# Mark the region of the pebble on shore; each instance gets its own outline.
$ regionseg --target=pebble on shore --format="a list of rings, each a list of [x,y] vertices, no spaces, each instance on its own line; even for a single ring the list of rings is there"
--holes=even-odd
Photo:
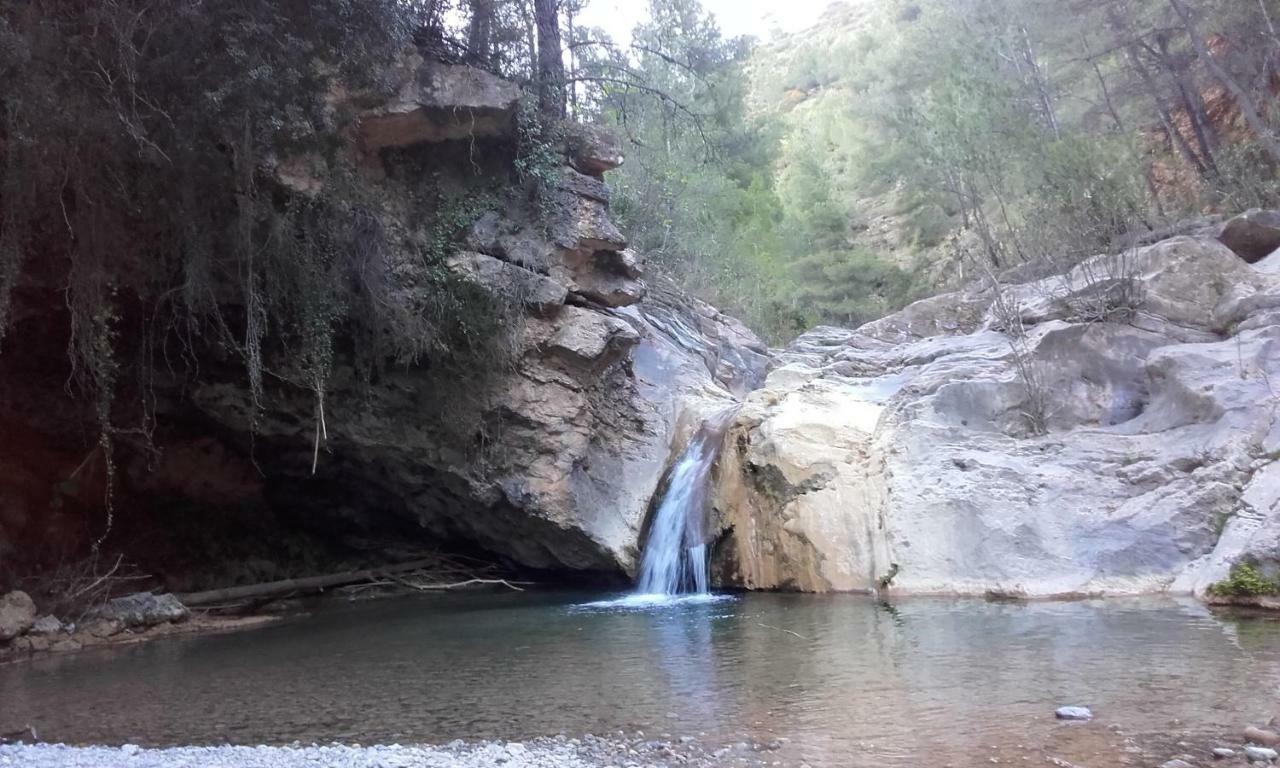
[[[1278,755],[1277,751],[1268,747],[1261,747],[1252,745],[1244,747],[1245,755],[1250,762],[1272,762],[1276,760]]]
[[[1093,715],[1089,708],[1080,706],[1064,706],[1058,708],[1055,712],[1056,718],[1063,720],[1073,720],[1084,721],[1092,719]]]
[[[385,746],[329,745],[181,747],[149,749],[130,744],[120,747],[78,747],[59,744],[0,744],[0,768],[65,768],[70,765],[85,768],[300,768],[489,768],[597,768],[622,765],[656,768],[672,765],[672,759],[689,768],[707,768],[719,762],[694,744],[666,743],[639,746],[631,741],[593,737],[572,740],[561,737],[532,739],[526,742],[454,742],[439,746]]]

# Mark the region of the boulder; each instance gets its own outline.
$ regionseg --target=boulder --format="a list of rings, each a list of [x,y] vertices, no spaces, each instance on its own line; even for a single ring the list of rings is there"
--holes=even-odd
[[[34,602],[24,591],[12,591],[0,598],[0,641],[8,641],[28,631],[34,623],[36,616],[36,608]]]
[[[80,624],[77,628],[77,633],[83,642],[89,638],[96,640],[103,640],[118,634],[125,629],[124,622],[118,618],[90,618]]]
[[[32,635],[46,635],[55,634],[62,631],[64,627],[61,621],[53,615],[46,615],[40,617],[35,620],[27,632]]]
[[[621,166],[625,160],[620,140],[612,133],[600,127],[582,124],[575,124],[566,128],[565,142],[568,159],[573,168],[585,174],[598,177],[605,172]]]
[[[551,215],[551,233],[553,243],[566,250],[587,252],[604,251],[620,251],[626,247],[626,239],[609,218],[607,205],[596,199],[562,191],[557,196],[554,211]]]
[[[1227,221],[1218,237],[1220,241],[1247,263],[1255,263],[1264,259],[1280,248],[1280,211],[1252,209]]]
[[[639,340],[639,335],[627,322],[605,314],[576,307],[566,307],[556,330],[549,343],[549,350],[573,362],[597,368],[607,367],[629,353]]]
[[[579,172],[570,167],[566,167],[561,170],[561,175],[557,185],[560,190],[607,205],[610,203],[610,190],[603,180]]]
[[[449,258],[448,264],[450,268],[474,281],[495,295],[520,303],[536,314],[546,316],[556,313],[563,304],[568,292],[560,283],[526,269],[480,253],[464,252]]]
[[[623,274],[617,274],[605,271],[592,270],[579,273],[572,279],[572,291],[575,295],[606,307],[623,307],[635,304],[644,298],[647,289],[643,282],[630,278]]]
[[[1259,274],[1216,240],[1179,237],[1133,251],[1096,256],[1061,275],[1003,288],[1004,302],[1025,326],[1055,320],[1074,322],[1112,321],[1129,323],[1185,342],[1212,341],[1222,329],[1214,310],[1238,288],[1256,284]],[[996,328],[1004,324],[1001,305],[990,303],[985,324]]]
[[[188,615],[187,608],[172,594],[155,594],[144,592],[108,600],[105,604],[90,611],[87,618],[100,621],[99,632],[106,632],[95,636],[104,636],[116,633],[111,629],[148,627],[164,623],[184,620]]]

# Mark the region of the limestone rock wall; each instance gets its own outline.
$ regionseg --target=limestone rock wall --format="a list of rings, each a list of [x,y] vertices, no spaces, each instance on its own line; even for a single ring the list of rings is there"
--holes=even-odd
[[[1212,237],[1179,237],[1116,256],[1098,257],[1067,275],[1002,288],[1005,303],[1021,320],[1027,339],[1014,347],[994,292],[977,290],[934,297],[857,330],[819,328],[803,335],[776,358],[763,388],[750,394],[727,438],[714,504],[722,537],[714,568],[721,585],[818,591],[887,589],[891,592],[1026,595],[1203,591],[1246,555],[1274,570],[1280,563],[1280,282],[1271,257],[1251,263]],[[1037,389],[1046,395],[1048,433],[1036,435],[1028,416]],[[1124,302],[1112,301],[1117,284],[1134,293]],[[1112,314],[1099,317],[1090,308],[1110,305]],[[1032,388],[1019,367],[1033,372]]]
[[[495,295],[524,306],[516,320],[513,365],[490,380],[478,412],[467,416],[492,431],[479,456],[440,423],[442,416],[422,407],[433,395],[431,378],[412,369],[400,371],[363,398],[355,397],[355,372],[346,371],[335,377],[324,468],[345,487],[370,488],[382,507],[357,513],[399,516],[440,539],[469,542],[532,568],[631,573],[637,557],[637,540],[651,498],[673,447],[706,410],[720,407],[763,377],[766,349],[742,324],[667,289],[649,298],[642,260],[608,216],[610,193],[603,175],[624,161],[615,138],[598,129],[569,125],[565,130],[563,164],[535,208],[518,195],[480,217],[449,266]],[[358,121],[357,147],[364,153],[461,139],[458,114],[475,116],[463,126],[482,135],[514,137],[519,90],[472,68],[421,63],[389,103],[370,107]],[[279,450],[273,473],[300,476],[306,465],[307,403],[300,398],[295,407],[278,408],[258,425],[260,434]],[[194,394],[206,416],[237,431],[245,429],[247,410],[241,388],[207,385]],[[396,197],[397,168],[385,168],[390,196]],[[672,317],[691,333],[672,333]]]
[[[421,201],[467,174],[498,190],[447,265],[509,306],[502,360],[480,361],[474,381],[444,382],[430,360],[391,364],[370,381],[345,350],[357,340],[341,339],[325,397],[322,439],[314,394],[269,377],[266,407],[254,411],[237,361],[208,355],[185,381],[159,370],[148,378],[159,418],[152,452],[132,457],[122,440],[113,548],[156,538],[160,530],[229,521],[218,535],[250,537],[293,525],[359,535],[361,542],[399,542],[407,552],[437,547],[480,550],[526,568],[625,574],[633,569],[646,510],[669,456],[706,411],[722,407],[762,380],[768,350],[741,324],[667,286],[650,295],[642,256],[627,249],[625,237],[609,218],[606,172],[624,161],[616,139],[597,129],[568,125],[557,149],[561,166],[543,170],[536,190],[514,171],[521,89],[481,70],[406,57],[391,75],[397,85],[389,98],[335,91],[329,107],[349,117],[340,139],[347,150],[326,161],[314,156],[273,158],[260,169],[281,195],[317,195],[330,182],[325,162],[344,163],[376,187],[368,212],[392,244],[381,275],[398,293],[420,290],[421,251],[433,243]],[[84,458],[93,432],[64,401],[65,351],[37,339],[62,333],[57,316],[31,304],[0,368],[0,421],[16,460],[0,465],[0,582],[21,553],[56,563],[61,553],[37,551],[40,542],[89,541],[102,527],[103,474]],[[144,507],[150,510],[146,531],[135,530]],[[260,579],[270,579],[271,568],[254,568]]]

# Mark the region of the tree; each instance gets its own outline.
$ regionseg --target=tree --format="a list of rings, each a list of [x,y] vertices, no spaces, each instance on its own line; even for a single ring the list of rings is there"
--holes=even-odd
[[[476,60],[485,65],[491,64],[493,27],[495,19],[495,13],[494,0],[470,0],[471,12],[471,17],[468,29],[467,44],[468,53]]]
[[[544,117],[556,120],[565,119],[567,106],[566,85],[559,15],[559,0],[534,0],[536,34],[537,38],[537,76],[539,108]]]
[[[1197,20],[1181,0],[1169,0],[1170,5],[1181,20],[1198,59],[1231,94],[1259,144],[1264,148],[1273,162],[1280,162],[1280,143],[1276,139],[1270,127],[1263,120],[1260,111],[1246,89],[1239,84],[1209,50],[1200,32]],[[1260,6],[1264,15],[1267,15],[1265,3]],[[1270,17],[1266,16],[1269,24]]]

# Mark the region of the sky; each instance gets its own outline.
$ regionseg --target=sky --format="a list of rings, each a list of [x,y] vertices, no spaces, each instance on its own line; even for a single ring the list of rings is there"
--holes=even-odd
[[[723,33],[730,37],[746,34],[768,39],[773,31],[793,32],[812,26],[831,0],[701,0],[703,6],[714,15]],[[648,6],[647,0],[590,0],[577,20],[583,26],[602,27],[618,42],[629,42],[631,29],[644,17]]]

